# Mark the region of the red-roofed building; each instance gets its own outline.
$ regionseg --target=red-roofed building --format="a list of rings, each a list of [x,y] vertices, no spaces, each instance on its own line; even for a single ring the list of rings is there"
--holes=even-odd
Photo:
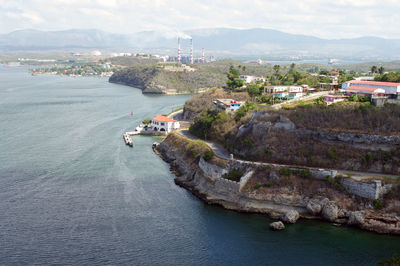
[[[177,121],[168,117],[160,115],[158,115],[152,119],[152,123],[151,126],[153,131],[157,131],[164,132],[168,133],[172,131],[180,128],[180,123]]]
[[[357,80],[351,80],[353,81],[349,81],[342,84],[342,91],[346,92],[357,93],[357,91],[361,91],[365,94],[373,95],[377,93],[377,94],[390,95],[400,95],[400,83],[388,82],[369,81]],[[381,89],[380,91],[376,89]],[[385,91],[383,92],[383,94],[381,90]]]
[[[369,87],[361,86],[349,86],[346,90],[347,93],[354,93],[358,95],[372,96],[373,95],[384,96],[386,93],[384,89],[380,88]]]

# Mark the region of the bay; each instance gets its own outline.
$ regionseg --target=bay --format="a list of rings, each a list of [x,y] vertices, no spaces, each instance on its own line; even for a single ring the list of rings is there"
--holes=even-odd
[[[238,213],[207,205],[185,190],[175,185],[168,165],[152,152],[151,144],[161,139],[154,137],[134,136],[134,148],[127,147],[122,140],[122,133],[133,129],[144,119],[159,114],[163,114],[183,105],[190,95],[161,96],[143,95],[139,89],[108,83],[106,78],[88,77],[68,77],[47,75],[31,76],[26,67],[0,67],[0,265],[23,264],[122,264],[169,265],[321,265],[355,264],[372,265],[379,260],[400,251],[400,239],[394,236],[380,235],[346,227],[335,227],[329,224],[315,221],[302,221],[281,232],[272,232],[267,228],[271,220],[261,215]]]

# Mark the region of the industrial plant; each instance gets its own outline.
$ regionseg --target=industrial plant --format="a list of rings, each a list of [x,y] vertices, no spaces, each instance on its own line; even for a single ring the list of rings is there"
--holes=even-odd
[[[177,57],[171,56],[167,59],[167,62],[173,62],[191,64],[203,64],[207,62],[215,61],[215,58],[212,56],[206,59],[205,56],[205,50],[203,47],[201,50],[201,57],[194,57],[193,40],[192,38],[188,39],[190,40],[190,44],[189,48],[183,49],[181,48],[181,44],[183,44],[182,38],[178,37],[178,41],[177,43],[178,47],[177,52]]]

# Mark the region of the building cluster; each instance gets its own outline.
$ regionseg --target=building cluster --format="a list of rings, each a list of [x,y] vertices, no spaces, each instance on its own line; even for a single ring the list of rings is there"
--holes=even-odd
[[[349,97],[350,95],[365,96],[370,98],[372,103],[377,106],[382,106],[387,102],[400,104],[400,83],[388,82],[382,82],[360,79],[362,80],[353,80],[343,83],[339,92],[343,93],[343,95],[325,95],[323,96],[325,100],[328,105],[338,102],[343,101]]]
[[[280,99],[298,99],[305,95],[308,92],[313,90],[307,85],[302,85],[300,86],[270,86],[266,87],[265,92],[268,93],[273,94],[274,97]]]

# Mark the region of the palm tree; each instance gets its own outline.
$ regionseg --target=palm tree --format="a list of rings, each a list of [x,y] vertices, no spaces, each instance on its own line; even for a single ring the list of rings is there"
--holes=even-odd
[[[273,69],[275,73],[275,76],[278,76],[279,74],[280,69],[280,65],[275,65],[274,64]]]
[[[385,70],[383,66],[379,67],[378,71],[381,76],[383,74]]]
[[[375,65],[371,67],[371,73],[374,74],[377,72],[377,68]]]

